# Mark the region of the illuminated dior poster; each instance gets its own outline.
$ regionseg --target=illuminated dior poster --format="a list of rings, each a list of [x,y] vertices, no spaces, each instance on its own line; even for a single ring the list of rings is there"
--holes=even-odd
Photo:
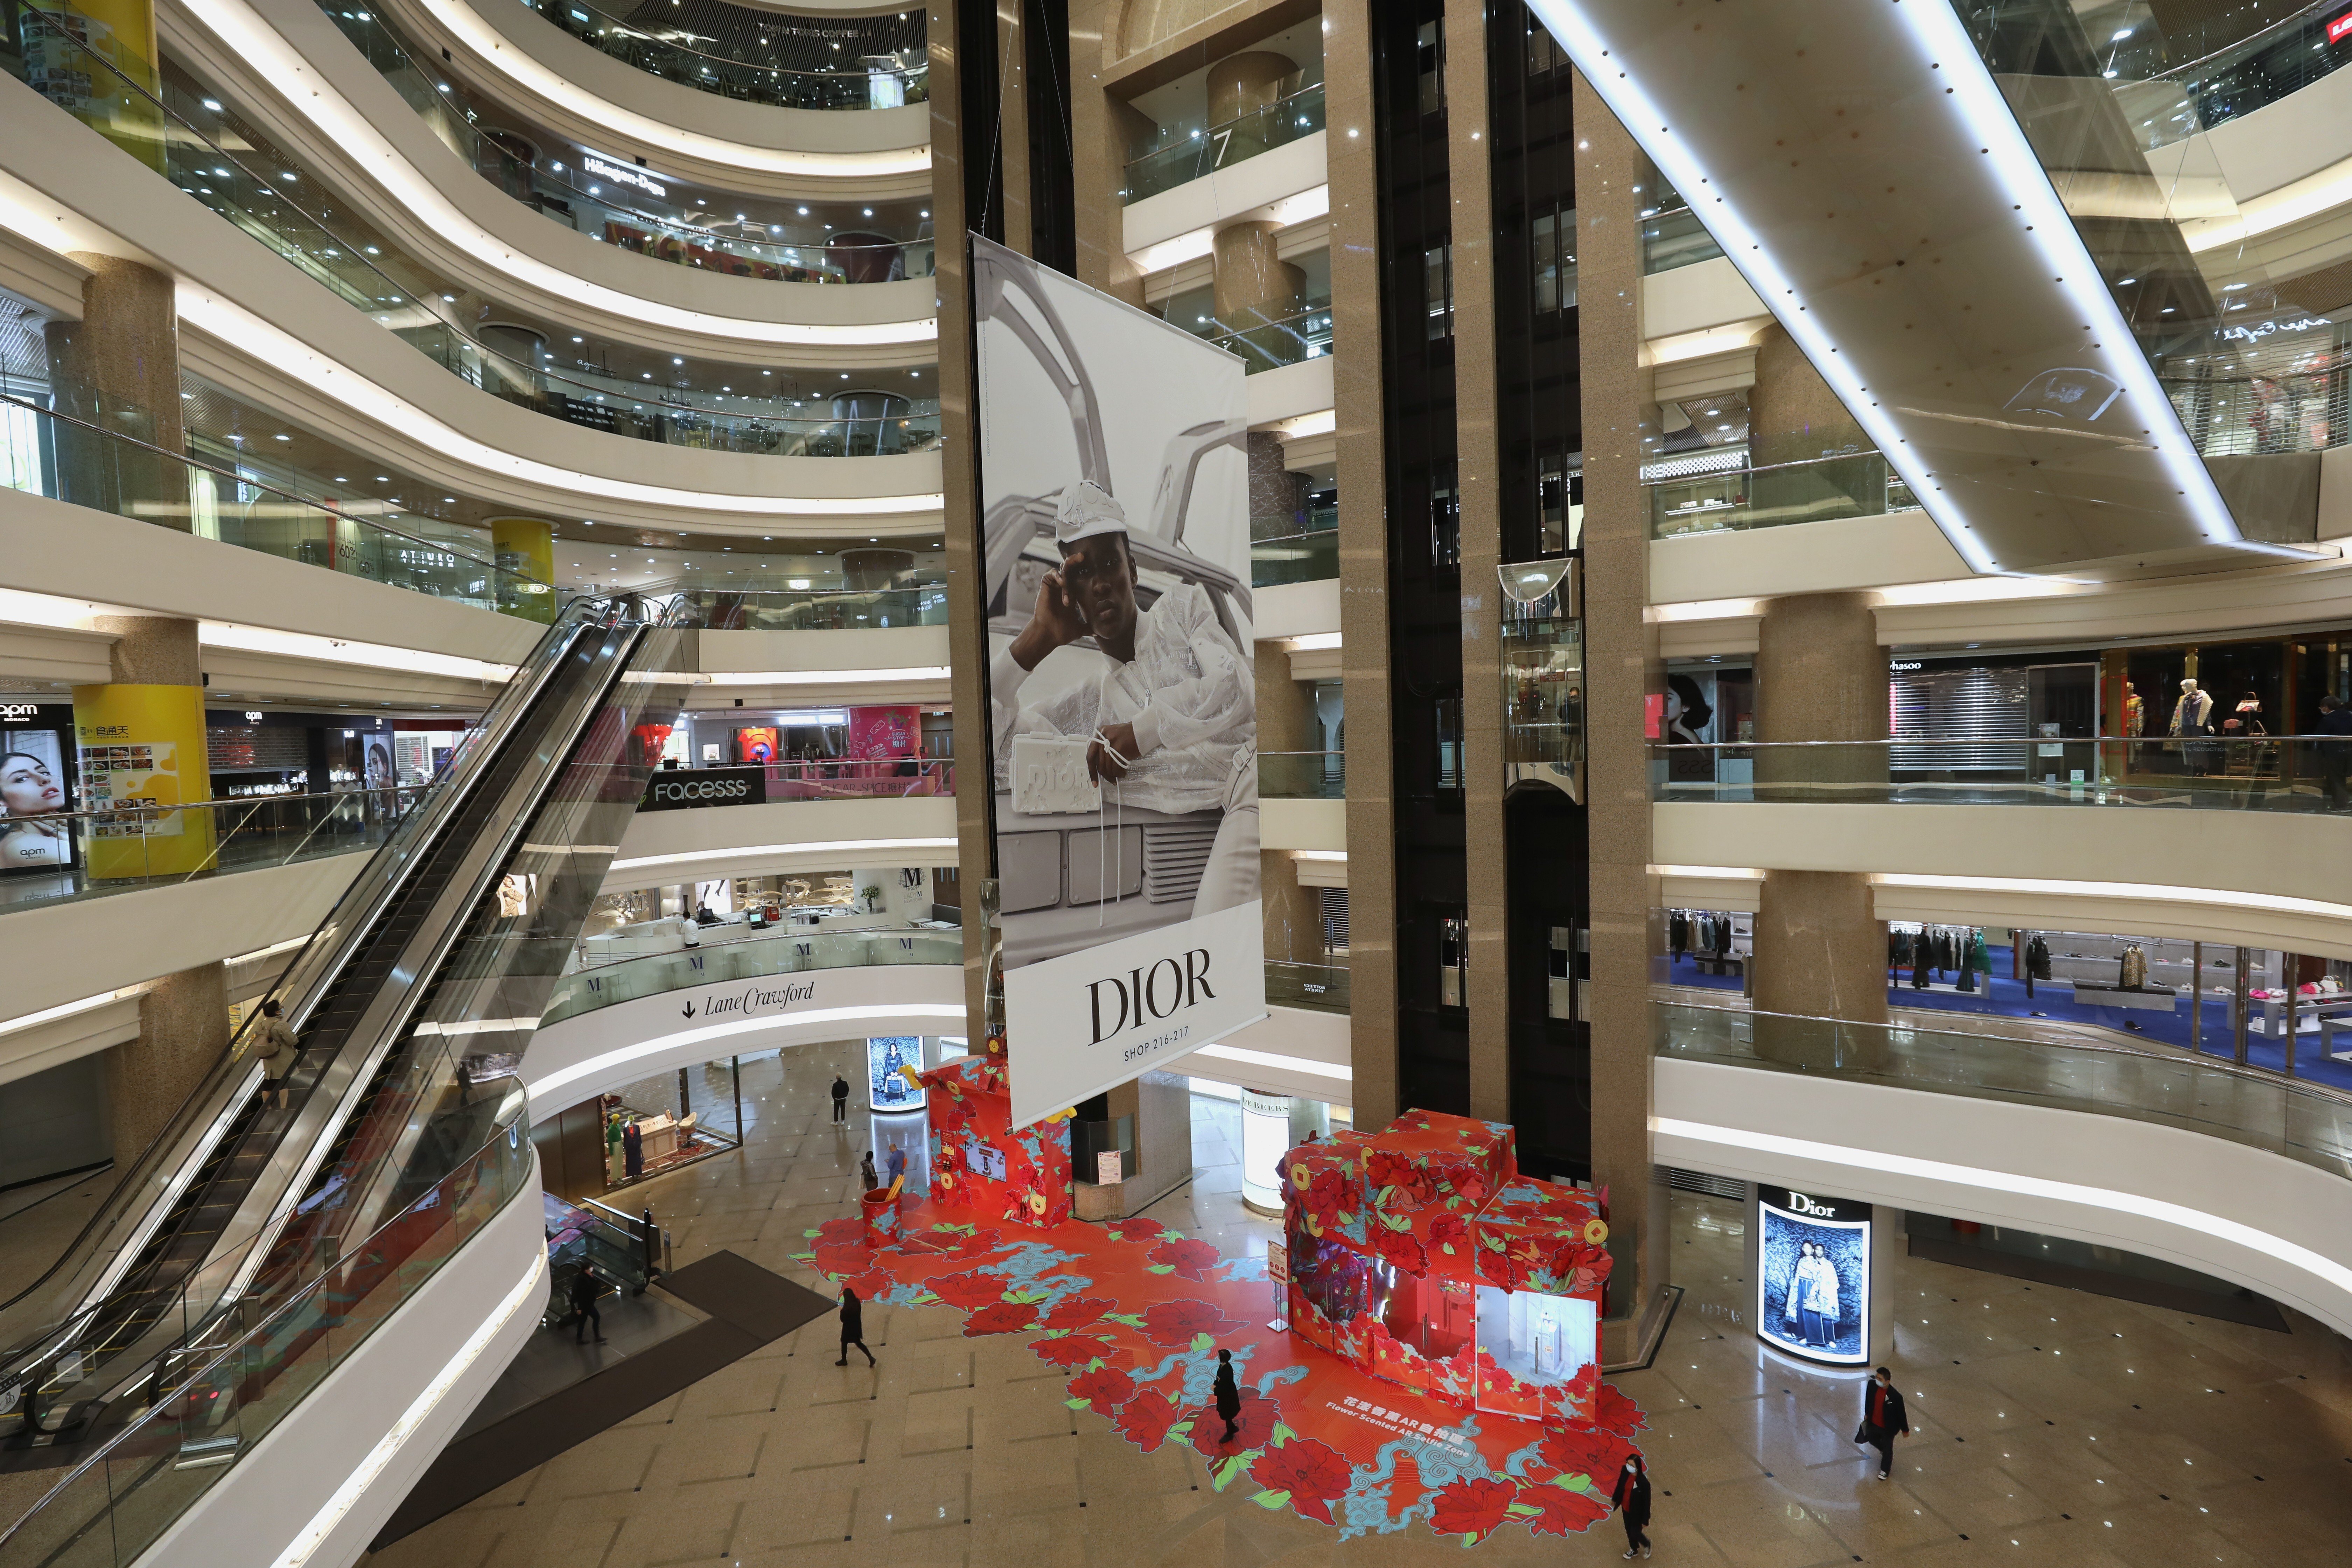
[[[1012,1121],[1018,1127],[1173,1060],[1265,1016],[1244,382],[1241,361],[1188,332],[984,240],[972,239],[996,867],[1003,931]]]
[[[1810,1359],[1841,1364],[1862,1364],[1870,1358],[1870,1205],[1759,1184],[1757,1192],[1759,1247],[1757,1328],[1759,1336],[1781,1349]]]

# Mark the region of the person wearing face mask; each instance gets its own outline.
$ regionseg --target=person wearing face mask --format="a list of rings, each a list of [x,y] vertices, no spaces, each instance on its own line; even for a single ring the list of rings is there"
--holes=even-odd
[[[1627,1560],[1639,1555],[1646,1560],[1651,1554],[1651,1542],[1645,1532],[1652,1508],[1652,1486],[1643,1457],[1636,1451],[1629,1455],[1613,1485],[1612,1498],[1625,1529],[1628,1545],[1622,1555]]]
[[[5,808],[5,822],[0,822],[0,868],[69,865],[70,838],[64,823],[43,820],[65,810],[64,792],[47,762],[26,752],[9,752],[0,755],[0,808]]]
[[[1880,1461],[1878,1479],[1889,1480],[1896,1435],[1909,1435],[1907,1418],[1903,1397],[1894,1385],[1889,1367],[1878,1367],[1865,1391],[1862,1420],[1854,1439],[1858,1443],[1866,1443],[1878,1451]]]

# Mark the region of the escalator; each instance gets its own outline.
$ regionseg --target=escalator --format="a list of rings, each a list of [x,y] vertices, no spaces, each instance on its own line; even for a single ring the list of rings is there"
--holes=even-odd
[[[679,706],[682,637],[640,619],[632,602],[584,601],[565,613],[455,756],[447,771],[362,871],[274,988],[301,1047],[279,1108],[261,1105],[257,1061],[231,1053],[194,1093],[56,1268],[0,1309],[0,1472],[33,1472],[9,1496],[45,1495],[29,1511],[0,1513],[0,1561],[46,1562],[100,1530],[119,1537],[119,1495],[137,1479],[228,1462],[258,1434],[255,1422],[232,1420],[218,1383],[226,1359],[253,1414],[268,1373],[255,1373],[256,1346],[287,1366],[352,1321],[352,1302],[415,1280],[380,1262],[415,1255],[426,1237],[491,1196],[502,1203],[529,1163],[526,1098],[513,1072],[650,771],[641,725],[666,729]]]

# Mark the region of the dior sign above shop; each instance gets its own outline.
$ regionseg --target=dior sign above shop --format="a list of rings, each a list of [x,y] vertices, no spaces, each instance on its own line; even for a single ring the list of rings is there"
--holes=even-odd
[[[765,804],[766,769],[762,766],[656,771],[650,777],[638,810],[648,811]]]

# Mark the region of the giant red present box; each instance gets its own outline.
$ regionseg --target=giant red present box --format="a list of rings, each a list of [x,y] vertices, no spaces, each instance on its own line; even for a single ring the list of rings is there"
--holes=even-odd
[[[1290,1261],[1289,1315],[1293,1331],[1379,1377],[1496,1412],[1557,1423],[1589,1418],[1598,1386],[1598,1327],[1610,1261],[1596,1197],[1580,1189],[1518,1175],[1510,1126],[1414,1110],[1375,1134],[1349,1133],[1296,1147],[1284,1157],[1285,1226]]]
[[[927,1091],[932,1146],[930,1194],[938,1201],[959,1205],[1003,1221],[1048,1228],[1069,1219],[1072,1211],[1070,1130],[1066,1120],[1047,1120],[1015,1130],[1012,1125],[1004,1058],[996,1054],[963,1056],[917,1074]]]

